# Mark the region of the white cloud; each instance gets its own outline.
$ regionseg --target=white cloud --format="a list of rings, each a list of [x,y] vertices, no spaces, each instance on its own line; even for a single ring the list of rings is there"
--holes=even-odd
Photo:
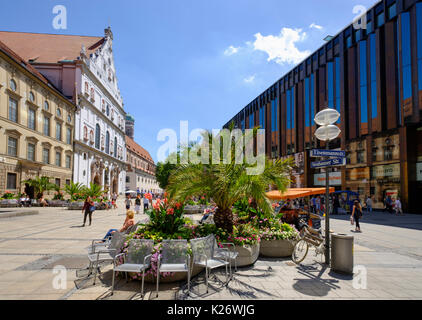
[[[314,29],[322,30],[323,28],[323,27],[314,23],[312,23],[309,27],[309,28]]]
[[[250,83],[254,82],[255,78],[255,75],[251,75],[253,76],[250,76],[244,79],[245,84],[246,83]]]
[[[230,56],[237,53],[239,50],[240,49],[233,46],[229,46],[224,52],[224,55],[229,56]]]
[[[292,64],[296,64],[300,62],[312,53],[308,50],[302,51],[297,48],[296,44],[305,40],[307,36],[306,32],[302,32],[302,29],[297,29],[283,28],[278,36],[271,35],[267,36],[264,36],[259,33],[255,34],[256,39],[253,44],[255,50],[262,51],[268,54],[268,62],[273,60],[278,64],[282,65],[286,63]]]

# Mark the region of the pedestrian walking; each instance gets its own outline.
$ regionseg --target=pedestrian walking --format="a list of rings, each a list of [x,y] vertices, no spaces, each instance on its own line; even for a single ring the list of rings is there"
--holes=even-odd
[[[117,193],[113,193],[112,198],[112,205],[114,209],[117,209]]]
[[[356,232],[361,232],[359,220],[361,219],[362,215],[362,209],[361,205],[358,200],[355,200],[354,203],[351,217],[350,218],[354,220],[356,226],[355,231]]]
[[[399,213],[402,215],[404,215],[402,210],[402,206],[401,202],[399,198],[397,198],[394,203],[395,205],[395,209],[396,215],[399,215]]]
[[[130,194],[128,194],[126,199],[125,200],[126,210],[130,210],[130,208],[132,204],[131,198]]]
[[[371,212],[372,214],[372,201],[371,196],[368,196],[366,200],[366,211],[367,213]]]
[[[92,220],[92,215],[95,210],[94,202],[93,202],[89,196],[85,199],[85,201],[82,210],[82,211],[84,214],[84,218],[82,227],[85,227],[86,219],[88,216],[89,218],[89,226],[91,226]]]
[[[135,210],[136,214],[140,214],[141,200],[140,194],[137,194],[137,196],[135,200]]]
[[[393,202],[390,195],[388,195],[386,199],[386,208],[388,211],[388,212],[392,214],[393,212]]]
[[[143,200],[144,208],[144,212],[149,209],[149,199],[147,198],[147,194],[145,194]]]

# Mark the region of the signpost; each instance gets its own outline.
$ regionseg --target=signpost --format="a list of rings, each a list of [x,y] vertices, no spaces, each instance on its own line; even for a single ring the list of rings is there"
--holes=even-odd
[[[311,163],[311,168],[324,168],[334,166],[340,166],[344,165],[344,159],[346,158],[335,158],[326,160],[314,162]]]
[[[310,156],[313,157],[333,157],[344,158],[346,157],[346,153],[345,151],[337,150],[331,150],[317,149],[313,149],[312,151],[311,149]]]

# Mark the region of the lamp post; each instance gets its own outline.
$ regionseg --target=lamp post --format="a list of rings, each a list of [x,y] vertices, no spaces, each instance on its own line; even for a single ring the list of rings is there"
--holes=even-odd
[[[336,139],[340,135],[341,131],[334,123],[339,119],[340,115],[335,109],[327,108],[317,113],[314,120],[320,127],[316,130],[315,135],[317,139],[326,142],[326,150],[329,150],[329,141]],[[325,237],[326,242],[325,245],[325,262],[328,266],[330,263],[330,249],[329,214],[329,166],[325,169],[326,171],[326,188],[325,211],[325,230],[326,228]]]

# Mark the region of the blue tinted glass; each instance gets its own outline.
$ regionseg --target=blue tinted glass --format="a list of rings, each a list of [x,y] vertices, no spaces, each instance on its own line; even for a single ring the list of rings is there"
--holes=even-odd
[[[403,99],[407,99],[412,96],[412,92],[411,83],[412,83],[411,76],[411,52],[410,29],[410,15],[407,11],[401,14],[401,23],[402,31],[401,29],[402,39],[402,68],[403,80],[402,78],[403,84]]]
[[[334,77],[333,62],[328,62],[327,65],[328,91],[328,106],[331,108],[335,107],[334,106]]]
[[[336,91],[336,95],[335,93],[336,99],[336,109],[340,114],[340,85],[341,87],[340,80],[340,59],[341,58],[337,57],[335,59],[335,73]],[[338,119],[337,123],[340,123],[340,117],[339,120]]]
[[[346,40],[347,44],[347,48],[350,48],[352,45],[352,40],[350,35],[349,38],[348,36]]]
[[[367,22],[367,29],[366,29],[368,34],[372,32],[373,32],[373,25],[372,21],[368,21],[370,22]]]
[[[396,4],[394,3],[393,5],[388,8],[389,16],[390,20],[391,19],[395,17],[397,13],[396,12]]]
[[[417,48],[418,68],[418,89],[422,91],[422,3],[417,3],[416,6],[416,14],[417,20],[416,18],[417,32]]]
[[[245,120],[241,120],[241,128],[243,132],[245,129]]]
[[[295,126],[295,89],[293,86],[292,90],[291,99],[292,103],[291,101],[291,109],[292,127],[294,130]]]
[[[384,13],[382,13],[378,15],[377,18],[377,26],[379,27],[383,25],[384,23]]]
[[[275,98],[274,103],[274,121],[275,125],[274,126],[274,130],[272,131],[278,131],[278,111],[277,102],[277,98]]]
[[[421,90],[422,90],[422,59],[418,60],[418,89]]]
[[[309,91],[309,78],[305,78],[305,127],[309,127],[310,125],[310,110]]]
[[[376,54],[376,38],[375,34],[371,34],[369,38],[370,46],[370,70],[371,92],[371,103],[372,107],[371,112],[372,119],[376,118],[377,116],[377,81]]]
[[[311,124],[313,127],[314,123],[314,107],[315,105],[314,100],[315,96],[314,92],[314,74],[311,74],[311,95],[310,99],[311,117]]]
[[[355,33],[355,40],[356,42],[360,41],[361,37],[361,30],[357,30]]]
[[[253,129],[254,127],[254,115],[253,113],[249,115],[249,129]]]
[[[360,44],[359,58],[360,74],[360,105],[361,123],[366,123],[368,122],[367,111],[368,111],[367,106],[367,56],[366,51],[367,47],[366,45],[366,41],[361,41]]]
[[[286,111],[287,129],[291,129],[291,119],[290,115],[291,97],[291,93],[289,89],[286,94]]]

